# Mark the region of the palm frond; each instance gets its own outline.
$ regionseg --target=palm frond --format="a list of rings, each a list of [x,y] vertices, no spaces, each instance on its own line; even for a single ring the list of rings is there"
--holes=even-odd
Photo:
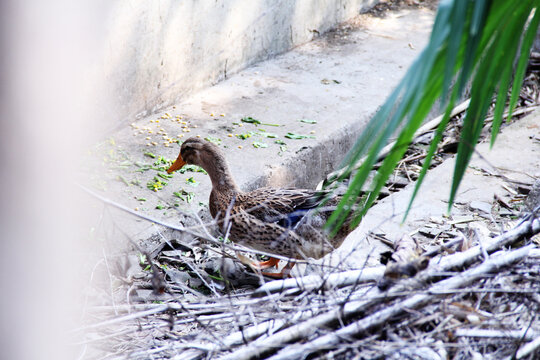
[[[405,76],[367,126],[346,158],[346,169],[336,181],[350,177],[353,171],[357,169],[340,204],[326,225],[335,233],[343,223],[350,212],[355,209],[356,222],[360,221],[377,197],[380,191],[409,146],[415,133],[436,102],[440,100],[444,116],[431,143],[407,211],[408,212],[421,185],[456,101],[461,98],[466,88],[470,84],[470,104],[464,121],[449,198],[449,210],[454,200],[458,188],[470,160],[484,124],[484,120],[494,96],[496,100],[491,140],[493,145],[500,127],[509,89],[512,89],[508,106],[510,114],[516,104],[527,64],[530,50],[540,19],[539,0],[510,1],[502,0],[481,1],[461,0],[442,0],[437,13],[429,43],[407,72]],[[378,154],[392,136],[398,136],[395,145],[378,170],[372,188],[366,197],[359,197],[367,178],[378,158]]]

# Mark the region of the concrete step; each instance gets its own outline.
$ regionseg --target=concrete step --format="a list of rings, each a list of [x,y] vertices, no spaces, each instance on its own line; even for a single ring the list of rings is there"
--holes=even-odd
[[[440,165],[428,172],[405,222],[403,218],[416,183],[409,184],[404,189],[385,198],[370,209],[360,225],[345,241],[343,245],[320,262],[328,264],[338,264],[345,268],[356,268],[360,265],[379,265],[379,254],[392,249],[375,239],[374,234],[382,234],[391,241],[396,241],[404,234],[417,234],[421,229],[431,225],[434,229],[443,230],[446,224],[463,222],[465,235],[467,228],[474,228],[476,223],[485,228],[491,227],[508,230],[511,226],[512,217],[499,215],[497,209],[501,207],[496,199],[506,199],[507,203],[517,207],[522,203],[513,201],[521,198],[516,189],[519,184],[531,184],[540,178],[540,143],[538,139],[540,132],[540,111],[536,111],[503,129],[499,135],[494,147],[490,149],[489,138],[484,142],[479,144],[462,181],[450,214],[451,218],[447,218],[448,202],[455,163],[455,157],[447,159]],[[424,248],[428,249],[439,244],[439,239],[424,239],[421,243]],[[486,211],[474,204],[482,204],[490,210]]]
[[[411,8],[388,13],[384,18],[362,15],[313,41],[275,58],[255,65],[204,91],[156,115],[142,119],[116,133],[111,141],[102,145],[101,151],[108,153],[109,180],[98,182],[106,195],[145,215],[178,223],[182,220],[173,204],[186,211],[197,213],[207,204],[211,186],[208,177],[199,173],[176,174],[170,179],[160,179],[169,183],[156,193],[147,189],[146,184],[157,176],[156,170],[136,172],[139,168],[129,163],[149,164],[156,160],[144,155],[148,152],[174,160],[179,152],[178,144],[168,142],[168,138],[181,140],[191,136],[210,137],[218,139],[240,188],[248,190],[262,186],[279,186],[314,187],[329,172],[336,169],[370,118],[381,105],[427,42],[434,16],[433,10]],[[172,194],[183,189],[195,196],[189,205]],[[244,116],[259,120],[262,125],[241,122]],[[141,233],[138,226],[129,226],[131,233],[147,236],[148,232]],[[309,136],[300,140],[287,138],[288,133]],[[200,184],[196,187],[190,186],[185,180],[191,177]],[[235,135],[252,134],[244,141]],[[256,142],[266,144],[266,147],[255,148]],[[276,138],[263,137],[269,133],[275,134]]]

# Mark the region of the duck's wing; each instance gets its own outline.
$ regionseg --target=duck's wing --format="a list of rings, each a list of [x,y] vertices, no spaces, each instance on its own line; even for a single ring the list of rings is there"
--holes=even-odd
[[[241,194],[238,198],[238,206],[256,218],[266,222],[276,222],[285,227],[292,227],[310,210],[319,206],[328,195],[329,191],[289,188],[261,188],[250,192]]]
[[[302,241],[294,231],[284,228],[277,223],[267,222],[257,218],[250,213],[242,209],[237,208],[233,208],[231,215],[230,237],[237,243],[250,247],[256,250],[263,251],[272,254],[276,254],[292,258],[301,258],[302,250]]]
[[[309,233],[298,233],[296,229],[286,228],[275,222],[268,222],[258,219],[246,211],[235,208],[231,214],[231,220],[230,237],[236,242],[260,251],[292,258],[301,259],[312,258],[319,259],[327,253],[333,250],[331,243],[327,241],[325,234],[311,227]]]

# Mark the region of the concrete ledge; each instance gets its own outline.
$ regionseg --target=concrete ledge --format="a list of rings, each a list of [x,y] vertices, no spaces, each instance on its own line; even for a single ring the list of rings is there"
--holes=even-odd
[[[191,0],[175,1],[169,0],[156,2],[142,1],[117,1],[109,4],[107,24],[102,41],[106,45],[103,49],[105,61],[96,66],[96,76],[108,79],[104,95],[108,100],[113,99],[115,111],[114,118],[122,121],[128,117],[149,115],[164,107],[178,102],[194,92],[229,77],[247,66],[274,56],[309,41],[340,23],[357,15],[360,11],[373,5],[378,0],[277,0],[273,1],[253,0],[245,1],[223,0]]]
[[[262,186],[291,186],[313,188],[328,172],[337,168],[367,122],[383,102],[427,42],[433,19],[433,12],[425,9],[406,10],[390,14],[383,19],[362,15],[336,31],[284,54],[246,69],[219,84],[198,93],[156,115],[142,119],[116,133],[114,143],[106,152],[118,154],[118,166],[112,171],[103,171],[112,177],[104,186],[106,195],[146,215],[176,223],[185,221],[171,205],[178,203],[184,211],[200,212],[200,203],[207,204],[211,186],[208,176],[198,173],[175,174],[161,191],[153,192],[146,188],[146,184],[159,174],[154,170],[139,172],[135,165],[120,168],[127,153],[130,162],[150,163],[154,161],[143,154],[148,151],[169,159],[175,159],[180,147],[163,139],[168,137],[181,139],[191,136],[211,137],[219,138],[234,177],[242,189],[247,190]],[[273,138],[266,138],[256,135],[245,140],[230,135],[263,131],[274,133],[288,147],[284,152]],[[172,194],[182,189],[194,193],[194,200],[189,204],[181,201]],[[250,116],[272,126],[241,123],[240,118]],[[287,139],[288,132],[315,137],[299,140]],[[254,148],[254,140],[268,144],[266,148]],[[191,177],[200,184],[193,188],[185,181]],[[301,119],[315,120],[316,124],[303,123]],[[136,226],[132,232],[141,236]],[[117,180],[119,171],[123,177],[122,181]]]
[[[472,202],[482,202],[496,206],[495,195],[503,200],[512,194],[510,189],[516,184],[511,181],[531,183],[540,177],[540,143],[534,140],[534,135],[540,131],[540,110],[535,112],[503,129],[492,149],[488,140],[478,145],[460,186],[451,214],[455,218],[476,215],[473,222],[482,221],[482,213],[469,207]],[[402,190],[382,200],[370,210],[358,228],[348,236],[342,246],[320,262],[339,264],[354,268],[359,264],[378,265],[379,254],[390,249],[380,242],[370,240],[370,233],[381,233],[393,241],[397,240],[404,234],[413,233],[434,218],[442,219],[446,215],[455,162],[454,156],[428,172],[405,223],[401,223],[416,184],[412,183]],[[490,214],[483,214],[493,224],[498,224]],[[503,177],[487,175],[491,174],[503,175]]]

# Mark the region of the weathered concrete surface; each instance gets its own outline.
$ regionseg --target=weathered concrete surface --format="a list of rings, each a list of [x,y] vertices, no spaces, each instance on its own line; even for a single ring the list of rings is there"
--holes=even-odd
[[[101,12],[108,14],[102,34],[103,54],[96,66],[96,77],[107,79],[105,98],[114,100],[115,118],[122,120],[135,115],[147,115],[183,99],[187,95],[224,79],[253,63],[270,58],[309,41],[340,23],[357,15],[360,11],[373,5],[377,0],[280,0],[274,1],[252,0],[248,1],[226,0],[190,0],[168,1],[117,1],[106,3]]]
[[[166,140],[198,135],[202,137],[212,136],[221,139],[221,145],[239,186],[246,190],[265,185],[280,186],[313,187],[330,171],[336,169],[368,120],[383,102],[427,41],[433,18],[433,12],[425,9],[406,9],[389,15],[383,19],[362,15],[346,27],[285,54],[247,69],[225,81],[196,95],[157,115],[139,121],[117,133],[108,152],[127,155],[128,162],[148,163],[155,161],[143,155],[147,151],[174,160],[178,154],[179,146]],[[145,185],[157,175],[156,171],[135,172],[139,167],[120,164],[110,172],[112,180],[102,186],[106,195],[133,209],[156,218],[178,222],[179,218],[172,204],[179,203],[187,211],[198,212],[198,203],[206,204],[211,187],[208,177],[199,173],[176,174],[163,189],[157,192],[149,191]],[[172,194],[183,188],[195,194],[194,201],[186,209],[185,204]],[[266,138],[259,135],[243,140],[231,135],[264,131],[276,134],[277,138]],[[250,116],[266,124],[274,124],[280,126],[241,124],[240,118]],[[316,138],[295,140],[284,137],[289,132],[312,136]],[[185,181],[191,176],[201,184],[192,188]],[[267,148],[254,148],[254,141],[265,142]],[[300,123],[301,119],[315,120],[316,124]],[[286,150],[274,141],[279,140],[286,143]],[[141,186],[125,185],[137,181]],[[119,173],[123,176],[122,181],[116,180]],[[132,233],[139,233],[135,226]]]
[[[384,199],[370,210],[359,228],[352,233],[338,250],[323,259],[326,262],[346,264],[356,269],[363,264],[377,263],[380,253],[390,249],[378,241],[369,241],[367,237],[368,232],[381,233],[395,242],[403,234],[415,232],[432,218],[440,218],[446,214],[455,160],[451,158],[429,172],[408,216],[402,225],[403,216],[414,189],[414,183]],[[463,180],[451,212],[451,216],[471,215],[471,202],[493,203],[495,194],[502,198],[506,196],[513,184],[502,177],[487,174],[503,175],[507,179],[520,182],[531,183],[540,178],[540,142],[534,138],[540,135],[540,110],[505,128],[498,137],[494,147],[490,150],[488,141],[479,145]]]
[[[179,145],[167,143],[165,147],[163,137],[211,136],[221,139],[221,146],[241,188],[246,190],[264,185],[313,187],[330,171],[336,168],[358,134],[395,85],[426,42],[434,14],[427,10],[402,10],[383,19],[359,16],[349,29],[330,34],[278,57],[243,71],[218,85],[201,92],[155,116],[135,122],[131,128],[123,129],[114,136],[115,141],[110,150],[126,154],[131,162],[153,162],[143,153],[149,151],[173,160],[178,154]],[[430,172],[406,222],[401,226],[402,217],[413,189],[414,184],[385,199],[371,209],[359,228],[348,237],[342,247],[319,262],[356,268],[377,262],[381,252],[389,249],[381,243],[367,239],[368,232],[383,233],[393,241],[403,234],[413,232],[428,219],[445,215],[454,163],[451,159]],[[504,129],[492,151],[488,151],[488,144],[482,144],[477,148],[482,157],[476,156],[461,186],[452,215],[470,214],[469,205],[472,200],[491,203],[494,193],[505,193],[503,179],[487,176],[474,169],[496,167],[493,171],[517,180],[540,176],[539,146],[528,137],[540,131],[540,111]],[[134,172],[134,166],[120,171],[127,182],[139,181],[141,186],[126,185],[120,181],[110,181],[104,185],[106,195],[144,214],[173,223],[181,219],[171,205],[179,201],[172,194],[182,188],[196,194],[192,205],[181,204],[184,211],[191,209],[195,213],[200,210],[199,203],[206,204],[210,189],[209,178],[199,173],[176,174],[162,190],[151,193],[144,185],[156,175],[156,171]],[[157,228],[143,220],[126,226],[132,238],[141,240],[156,232]],[[273,139],[255,135],[245,140],[226,136],[261,130],[274,133],[288,145],[284,152]],[[287,132],[314,135],[315,139],[292,140],[284,137]],[[241,124],[240,118],[250,116],[266,123],[280,126]],[[193,189],[185,181],[191,176],[201,184]],[[265,142],[268,148],[254,148],[253,141]],[[306,267],[298,266],[293,270],[295,274],[304,272]],[[301,123],[300,119],[316,120],[317,124]],[[116,168],[111,174],[115,178],[119,172]],[[171,118],[161,119],[167,112]],[[156,205],[164,205],[163,209],[156,209]],[[153,141],[158,145],[146,146]],[[147,198],[143,203],[137,198]]]

